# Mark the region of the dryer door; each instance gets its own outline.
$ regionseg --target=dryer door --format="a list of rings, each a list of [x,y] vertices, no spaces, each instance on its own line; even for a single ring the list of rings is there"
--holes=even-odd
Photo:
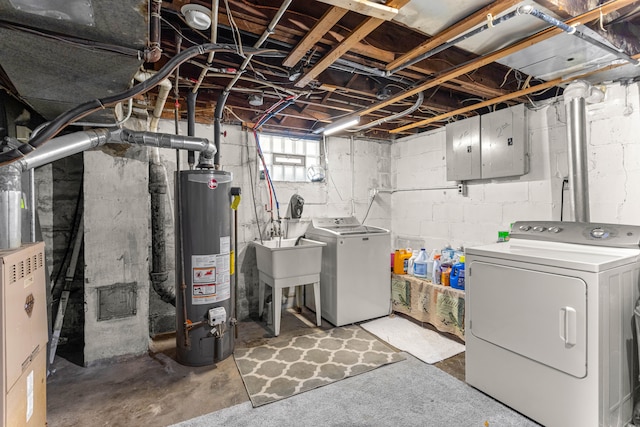
[[[586,325],[587,285],[582,279],[574,277],[512,267],[479,261],[474,261],[469,265],[470,271],[467,287],[468,306],[470,318],[470,331],[474,336],[538,362],[580,378],[586,377]]]

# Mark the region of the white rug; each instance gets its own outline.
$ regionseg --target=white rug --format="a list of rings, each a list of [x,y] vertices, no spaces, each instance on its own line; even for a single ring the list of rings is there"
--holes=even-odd
[[[397,348],[407,352],[419,359],[427,363],[432,364],[453,356],[464,351],[466,346],[443,336],[436,332],[420,326],[408,320],[398,316],[386,317],[360,324],[361,327]]]

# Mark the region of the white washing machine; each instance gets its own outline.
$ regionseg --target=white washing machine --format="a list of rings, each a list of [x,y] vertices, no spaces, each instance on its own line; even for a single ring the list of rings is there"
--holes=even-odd
[[[342,217],[338,218],[314,218],[305,235],[308,239],[324,242],[328,245],[322,250],[322,264],[320,277],[321,309],[322,317],[336,326],[340,326],[384,316],[390,312],[391,288],[389,266],[390,235],[389,230],[377,227],[361,225],[355,217]],[[307,301],[314,300],[306,297]]]
[[[623,225],[533,221],[514,223],[510,241],[466,249],[466,382],[547,427],[586,426],[626,426],[632,418],[634,392],[638,389],[637,346],[634,340],[634,307],[639,295],[640,227]]]

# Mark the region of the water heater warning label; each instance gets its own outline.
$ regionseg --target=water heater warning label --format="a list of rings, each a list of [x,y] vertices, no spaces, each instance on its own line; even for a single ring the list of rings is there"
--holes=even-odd
[[[214,303],[226,300],[230,298],[230,253],[221,253],[223,254],[200,255],[192,255],[192,304],[197,305],[201,305]]]

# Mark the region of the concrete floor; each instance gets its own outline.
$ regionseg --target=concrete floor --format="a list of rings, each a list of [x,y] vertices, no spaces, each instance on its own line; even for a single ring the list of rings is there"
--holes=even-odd
[[[149,354],[124,359],[86,368],[76,365],[61,357],[55,359],[47,384],[47,418],[49,427],[136,426],[165,426],[238,404],[249,400],[233,358],[229,357],[215,366],[195,367],[182,366],[175,361],[175,336],[164,336],[150,341]],[[321,327],[312,326],[313,313],[304,310],[301,316],[292,310],[283,312],[280,338],[302,335],[333,327],[324,321]],[[236,348],[258,346],[273,339],[273,334],[264,322],[239,322]],[[464,381],[464,352],[434,365]]]

